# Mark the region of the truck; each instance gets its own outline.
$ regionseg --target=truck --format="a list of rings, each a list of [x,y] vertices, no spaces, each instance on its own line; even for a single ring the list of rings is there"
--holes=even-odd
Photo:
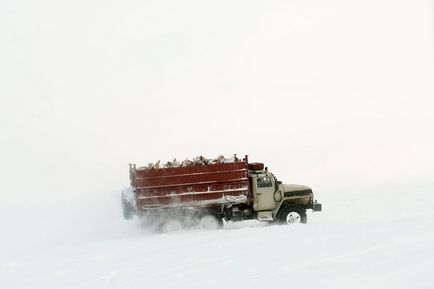
[[[247,154],[242,160],[235,155],[230,159],[220,157],[211,161],[201,157],[192,161],[185,161],[181,164],[175,161],[162,167],[151,164],[147,167],[138,167],[134,164],[129,165],[130,186],[122,191],[121,196],[123,215],[125,219],[130,219],[135,215],[147,220],[152,223],[166,224],[175,224],[175,228],[187,226],[196,226],[203,229],[217,229],[223,227],[223,220],[236,222],[245,220],[256,219],[263,222],[273,222],[281,224],[307,223],[307,210],[322,211],[322,206],[315,198],[311,188],[304,185],[284,184],[275,177],[263,163],[254,162],[249,163]]]

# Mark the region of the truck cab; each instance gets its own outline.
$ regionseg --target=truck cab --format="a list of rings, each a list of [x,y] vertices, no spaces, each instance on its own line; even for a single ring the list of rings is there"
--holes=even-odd
[[[261,163],[249,163],[249,180],[253,197],[253,203],[252,207],[256,214],[259,221],[276,221],[280,223],[291,223],[295,222],[306,223],[307,219],[306,210],[311,209],[314,211],[321,211],[321,206],[315,199],[311,188],[303,185],[287,184],[282,184],[266,167]]]

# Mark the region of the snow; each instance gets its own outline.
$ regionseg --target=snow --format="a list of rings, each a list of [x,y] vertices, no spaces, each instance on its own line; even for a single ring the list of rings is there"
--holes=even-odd
[[[13,0],[0,3],[0,289],[213,288],[327,288],[434,289],[434,113],[433,5],[432,1],[208,1],[54,1]],[[119,191],[128,184],[128,163],[140,163],[198,155],[231,155],[235,153],[265,164],[282,182],[305,184],[312,188],[324,211],[308,215],[308,224],[286,227],[251,222],[227,225],[220,231],[195,230],[159,233],[152,228],[144,228],[138,220],[123,221]]]
[[[310,213],[308,225],[280,226],[254,221],[226,224],[223,230],[210,231],[186,230],[161,233],[142,228],[138,219],[129,222],[122,220],[117,198],[109,198],[101,204],[90,203],[86,206],[57,208],[53,213],[58,215],[54,217],[41,213],[33,217],[25,218],[26,213],[2,211],[2,219],[15,221],[2,223],[2,239],[0,245],[4,250],[0,258],[0,272],[1,288],[216,288],[245,286],[251,288],[282,288],[290,286],[294,288],[431,288],[434,283],[434,217],[431,206],[434,197],[412,191],[412,205],[392,193],[377,192],[350,194],[351,198],[344,198],[345,194],[329,194],[319,191],[317,196],[324,204],[324,212]]]

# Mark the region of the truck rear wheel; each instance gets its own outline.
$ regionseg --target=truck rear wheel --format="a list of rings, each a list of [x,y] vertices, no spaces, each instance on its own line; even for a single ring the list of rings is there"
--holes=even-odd
[[[297,205],[291,204],[283,204],[276,216],[276,222],[280,224],[288,224],[303,223],[303,224],[307,223],[307,217],[306,210],[303,208]]]
[[[132,218],[134,216],[135,212],[134,195],[130,195],[132,194],[132,192],[123,190],[121,194],[122,210],[124,219],[128,220]]]
[[[161,231],[166,233],[174,231],[178,231],[183,229],[183,225],[181,221],[177,220],[169,220],[165,222],[164,222],[161,227]]]
[[[214,215],[207,214],[202,216],[199,221],[198,226],[201,229],[208,230],[212,230],[219,229],[223,227],[223,220]]]

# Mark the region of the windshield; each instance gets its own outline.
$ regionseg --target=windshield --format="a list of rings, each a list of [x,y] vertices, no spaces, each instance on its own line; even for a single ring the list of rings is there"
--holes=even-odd
[[[264,176],[266,177],[261,177],[257,178],[257,187],[260,188],[272,187],[273,184],[271,178],[268,176]]]

